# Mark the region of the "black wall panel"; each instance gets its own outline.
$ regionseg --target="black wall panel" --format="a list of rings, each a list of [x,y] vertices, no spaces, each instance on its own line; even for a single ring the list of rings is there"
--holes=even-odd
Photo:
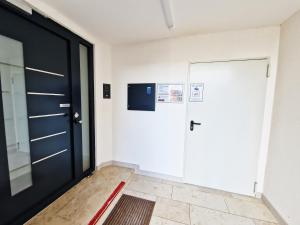
[[[127,103],[128,110],[150,111],[155,111],[155,83],[141,83],[137,84],[128,84],[128,105]]]

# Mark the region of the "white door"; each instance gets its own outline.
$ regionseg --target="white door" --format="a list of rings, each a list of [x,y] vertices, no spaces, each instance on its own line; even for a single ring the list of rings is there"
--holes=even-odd
[[[265,101],[266,83],[267,79],[266,77],[268,60],[249,60],[245,61],[240,61],[220,62],[191,64],[190,71],[190,85],[195,84],[199,84],[201,93],[201,85],[203,85],[203,100],[193,99],[188,100],[187,134],[186,147],[185,178],[187,183],[248,195],[253,195],[254,183],[256,180],[257,166]],[[190,121],[197,123],[201,123],[201,125],[194,125],[193,131],[190,130]]]

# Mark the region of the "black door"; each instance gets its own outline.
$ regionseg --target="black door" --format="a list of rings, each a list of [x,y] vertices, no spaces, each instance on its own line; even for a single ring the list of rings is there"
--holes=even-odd
[[[86,63],[79,58],[79,44],[76,59],[80,64],[75,67],[73,55],[74,49],[70,40],[23,17],[8,10],[0,7],[0,75],[1,79],[0,118],[0,224],[12,223],[31,209],[64,187],[93,169],[90,165],[83,170],[82,162],[78,162],[84,158],[82,153],[81,126],[82,126],[80,100],[80,70],[81,65]],[[74,112],[73,103],[77,108],[78,113]],[[89,161],[94,159],[89,155]],[[86,136],[86,140],[93,140]],[[77,94],[73,94],[76,90]]]

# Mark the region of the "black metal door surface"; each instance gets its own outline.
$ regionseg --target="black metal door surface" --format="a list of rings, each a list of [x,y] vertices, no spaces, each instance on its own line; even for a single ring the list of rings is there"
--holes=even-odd
[[[54,33],[30,22],[0,7],[0,46],[3,57],[0,56],[1,89],[2,97],[0,103],[0,224],[6,224],[12,222],[17,217],[71,181],[74,177],[72,136],[73,118],[70,106],[71,102],[70,49],[69,41]],[[5,52],[8,45],[12,50],[7,50],[11,53]],[[24,91],[22,87],[22,81],[24,75]],[[28,131],[26,136],[26,126]],[[27,116],[23,117],[24,112]]]

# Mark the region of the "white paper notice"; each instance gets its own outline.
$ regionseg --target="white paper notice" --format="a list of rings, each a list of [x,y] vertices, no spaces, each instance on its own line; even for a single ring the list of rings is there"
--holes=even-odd
[[[158,84],[157,87],[157,102],[162,103],[182,103],[183,101],[183,93],[184,85],[182,84]]]
[[[203,95],[204,87],[204,83],[191,83],[190,86],[190,101],[193,102],[203,102]]]

